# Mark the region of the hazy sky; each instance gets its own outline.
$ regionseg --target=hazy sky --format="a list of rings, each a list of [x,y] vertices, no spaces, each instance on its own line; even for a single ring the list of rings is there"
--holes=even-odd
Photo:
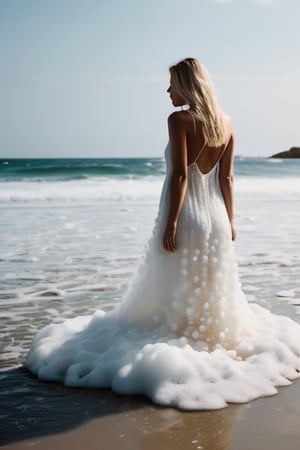
[[[0,0],[0,157],[65,157],[162,156],[167,137],[166,117],[173,110],[166,92],[169,80],[168,66],[184,57],[197,57],[206,65],[212,76],[222,106],[234,119],[237,137],[236,153],[246,155],[267,155],[300,145],[300,28],[300,0]]]

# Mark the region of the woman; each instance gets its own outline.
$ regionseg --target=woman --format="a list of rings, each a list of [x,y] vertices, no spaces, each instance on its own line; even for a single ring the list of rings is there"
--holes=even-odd
[[[163,241],[165,250],[174,252],[176,248],[175,238],[177,224],[187,185],[187,175],[188,169],[193,163],[198,165],[201,174],[209,173],[219,162],[220,166],[220,174],[219,178],[232,232],[232,239],[235,240],[235,231],[233,225],[233,204],[231,183],[233,179],[233,153],[234,147],[232,123],[222,112],[217,103],[209,75],[204,66],[194,59],[188,58],[170,68],[170,86],[168,90],[174,107],[189,105],[189,110],[171,114],[168,121],[169,127],[169,133],[172,155],[172,176],[170,186],[170,197],[171,201],[168,219]]]
[[[152,321],[154,326],[160,325],[179,336],[184,336],[192,340],[193,344],[212,350],[219,344],[226,348],[234,348],[236,343],[236,332],[239,326],[240,317],[248,309],[246,300],[240,288],[234,257],[232,242],[236,237],[233,222],[233,194],[232,190],[234,138],[231,120],[219,107],[209,75],[204,66],[194,59],[187,58],[170,68],[170,86],[168,90],[174,107],[188,105],[188,110],[175,112],[169,116],[169,143],[166,150],[167,174],[162,194],[157,222],[144,264],[140,269],[140,274],[121,306],[120,320],[124,323],[149,327]],[[145,285],[151,297],[146,301],[141,302],[141,298],[145,298]]]
[[[246,402],[257,397],[276,394],[275,386],[289,384],[290,380],[300,376],[300,326],[288,318],[275,315],[255,304],[248,304],[240,286],[232,242],[235,238],[233,219],[232,173],[234,136],[231,122],[218,105],[209,76],[203,65],[194,59],[188,58],[171,67],[169,92],[174,106],[188,105],[189,109],[171,114],[168,121],[170,141],[166,149],[167,174],[162,192],[158,214],[151,239],[134,281],[120,305],[110,312],[97,311],[93,316],[81,317],[50,325],[40,331],[34,340],[25,365],[42,379],[60,381],[70,386],[107,387],[124,394],[145,394],[155,403],[187,409],[215,409],[224,407],[229,402]]]

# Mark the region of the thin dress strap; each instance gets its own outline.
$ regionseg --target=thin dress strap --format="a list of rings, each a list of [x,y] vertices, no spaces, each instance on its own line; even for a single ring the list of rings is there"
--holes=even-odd
[[[226,150],[227,149],[231,139],[231,135],[230,137],[227,143],[226,143],[224,148],[214,165],[211,167],[209,171],[204,173],[204,175],[208,174],[208,173],[212,172],[213,169],[218,165],[224,154]],[[203,146],[198,156],[195,161],[196,162],[200,155],[203,148]],[[199,165],[198,167],[200,171],[201,172]]]
[[[194,128],[194,134],[196,137],[196,123],[194,115],[192,111],[191,110],[187,110],[187,111],[191,116],[193,120]],[[206,139],[198,154],[194,160],[191,164],[196,163],[202,152],[206,144]]]
[[[197,163],[198,160],[203,150],[206,145],[206,141],[205,141],[198,154],[194,160],[193,163]]]
[[[217,165],[223,156],[230,142],[232,136],[230,135],[227,142],[226,141],[225,146],[221,154],[216,162],[209,172]],[[198,160],[203,150],[206,145],[206,140],[204,137],[204,143],[194,161],[189,165],[197,163]],[[191,116],[193,120],[194,128],[194,132],[196,137],[196,123],[195,118],[192,111],[191,110],[187,110],[187,111]]]

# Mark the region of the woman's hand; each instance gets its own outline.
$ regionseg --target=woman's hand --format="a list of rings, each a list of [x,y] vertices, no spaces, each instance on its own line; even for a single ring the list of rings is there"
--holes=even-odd
[[[171,223],[173,224],[168,224],[165,230],[163,237],[163,246],[166,251],[173,253],[176,251],[176,229],[177,227],[175,223]]]

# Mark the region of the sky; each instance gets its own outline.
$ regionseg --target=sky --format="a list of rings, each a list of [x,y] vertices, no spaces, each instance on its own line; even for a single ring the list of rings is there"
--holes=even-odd
[[[168,139],[167,117],[174,109],[166,92],[169,84],[169,66],[185,57],[196,57],[205,64],[213,79],[221,107],[233,118],[236,135],[236,154],[248,156],[266,156],[300,145],[300,122],[299,118],[300,96],[300,4],[298,0],[47,0],[0,0],[0,158],[97,157],[161,157]]]

